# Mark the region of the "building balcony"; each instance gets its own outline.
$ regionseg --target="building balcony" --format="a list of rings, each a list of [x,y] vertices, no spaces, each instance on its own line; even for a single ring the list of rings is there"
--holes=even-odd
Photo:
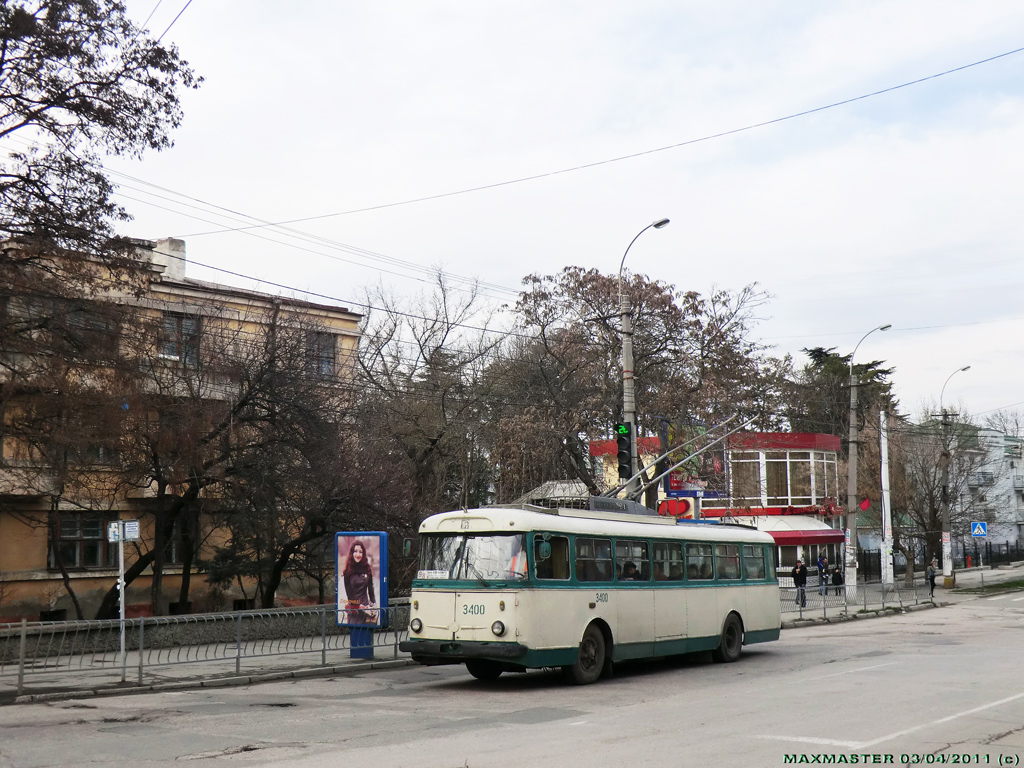
[[[972,487],[986,486],[994,484],[994,473],[990,472],[977,472],[969,474],[968,478],[968,486]]]

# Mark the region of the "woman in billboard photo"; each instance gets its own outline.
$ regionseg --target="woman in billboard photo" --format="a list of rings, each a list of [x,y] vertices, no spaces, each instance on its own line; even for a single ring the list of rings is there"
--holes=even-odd
[[[350,547],[343,572],[343,579],[347,602],[347,624],[375,624],[377,619],[375,611],[368,610],[376,606],[373,572],[365,544],[360,540],[355,540]]]

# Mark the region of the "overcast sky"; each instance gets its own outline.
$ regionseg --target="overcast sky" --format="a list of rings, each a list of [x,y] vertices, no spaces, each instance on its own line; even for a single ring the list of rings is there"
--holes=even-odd
[[[1024,52],[833,108],[708,140],[696,141],[886,89],[1024,48],[1024,6],[1019,0],[839,2],[802,1],[462,2],[270,2],[266,0],[193,0],[173,25],[186,0],[128,0],[132,18],[174,43],[207,81],[184,99],[186,117],[173,149],[137,162],[113,161],[134,237],[184,237],[193,277],[252,287],[245,279],[198,267],[199,262],[282,285],[330,296],[358,311],[365,288],[381,282],[403,296],[427,289],[425,269],[481,279],[496,303],[512,301],[523,276],[578,265],[614,274],[631,239],[652,220],[669,216],[672,225],[637,239],[625,266],[685,290],[734,289],[755,281],[773,296],[754,335],[781,355],[820,345],[848,354],[867,331],[889,322],[894,328],[866,339],[855,358],[894,365],[896,390],[906,412],[936,401],[949,374],[969,364],[947,384],[943,400],[978,415],[1002,407],[1024,408],[1024,214]],[[319,217],[279,228],[222,231],[247,224],[210,205],[275,223]]]

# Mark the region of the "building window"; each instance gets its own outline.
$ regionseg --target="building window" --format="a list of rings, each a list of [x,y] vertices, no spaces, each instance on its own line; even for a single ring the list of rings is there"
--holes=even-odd
[[[324,332],[308,332],[306,340],[307,344],[307,359],[306,364],[308,372],[314,375],[324,377],[332,377],[336,374],[337,354],[336,350],[337,344],[337,338],[335,334]]]
[[[67,569],[106,568],[114,566],[114,547],[107,547],[106,532],[106,520],[102,517],[87,513],[62,513],[58,522],[58,540],[57,544],[62,562]],[[57,565],[51,549],[49,568],[56,569]]]
[[[66,317],[67,334],[69,343],[78,352],[106,359],[116,354],[118,343],[118,328],[115,319],[96,307],[80,306],[69,310]]]
[[[160,344],[160,354],[164,357],[178,360],[186,365],[193,366],[197,364],[198,360],[201,331],[201,318],[197,316],[168,312],[163,315]]]
[[[75,449],[73,453],[77,464],[82,465],[99,465],[112,466],[117,465],[120,461],[120,452],[117,448],[95,442],[87,442],[84,446]]]
[[[171,535],[165,546],[164,565],[183,565],[184,561],[185,543],[183,539],[183,532],[187,523],[180,515],[175,521]]]

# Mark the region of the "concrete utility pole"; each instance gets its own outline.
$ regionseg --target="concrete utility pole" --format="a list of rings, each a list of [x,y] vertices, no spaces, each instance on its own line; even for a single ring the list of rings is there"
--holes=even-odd
[[[858,379],[854,372],[854,357],[861,343],[870,335],[876,331],[885,331],[892,327],[890,323],[872,329],[861,338],[850,357],[850,379],[851,401],[849,417],[849,439],[848,484],[846,518],[845,573],[846,594],[849,599],[857,597],[857,511],[859,503],[857,499],[857,462],[858,454],[857,397]]]
[[[951,537],[951,517],[948,485],[949,467],[951,459],[951,440],[948,415],[943,407],[944,390],[950,379],[957,373],[969,370],[971,366],[967,365],[952,372],[946,380],[940,392],[940,406],[942,437],[942,451],[940,457],[941,483],[942,483],[940,501],[942,525],[942,563],[944,588],[949,589],[955,585],[955,579],[953,571]]]
[[[633,238],[622,257],[618,274],[618,292],[622,342],[623,411],[623,422],[631,424],[631,475],[636,476],[639,468],[637,442],[635,393],[634,388],[632,330],[631,308],[628,297],[622,291],[622,280],[624,263],[630,249],[639,237],[650,228],[660,229],[671,223],[667,217],[650,223]],[[633,479],[626,488],[627,498],[641,487],[639,479]]]
[[[892,557],[893,545],[892,517],[891,512],[888,449],[888,415],[887,411],[880,411],[880,433],[882,525],[883,529],[881,561],[882,583],[890,585],[894,583],[894,573]]]

